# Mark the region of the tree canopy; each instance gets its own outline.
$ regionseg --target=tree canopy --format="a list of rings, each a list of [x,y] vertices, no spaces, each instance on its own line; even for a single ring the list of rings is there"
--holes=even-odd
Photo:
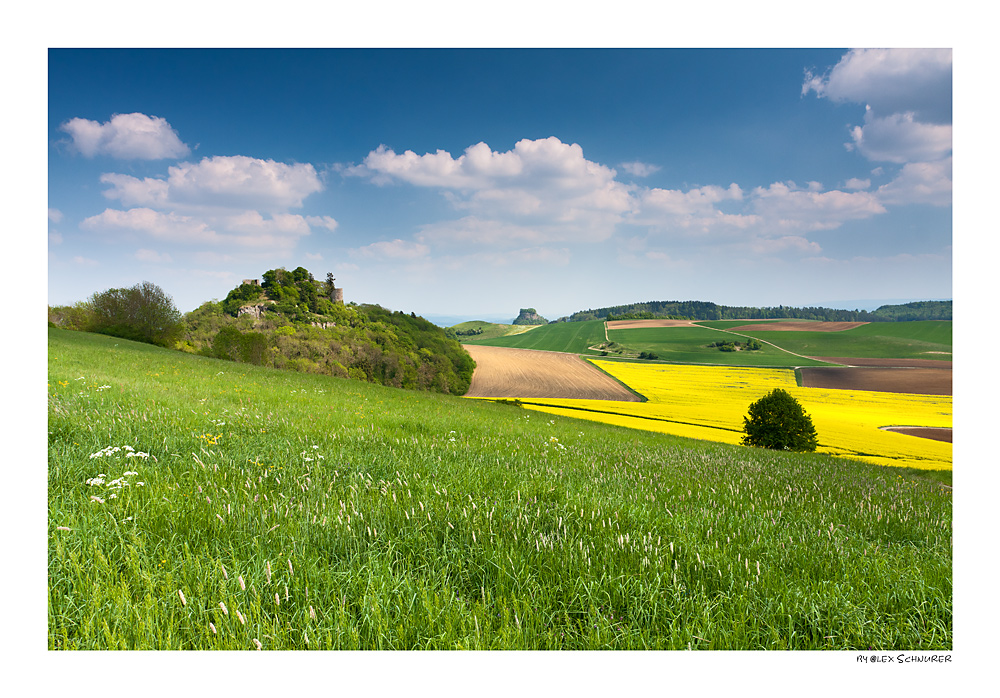
[[[128,288],[114,288],[93,294],[87,302],[90,312],[90,318],[86,330],[166,347],[171,347],[180,337],[183,331],[180,312],[175,307],[172,298],[156,285],[147,280]]]
[[[818,444],[816,431],[811,418],[793,396],[783,389],[777,388],[750,405],[748,414],[744,419],[744,429],[745,435],[742,440],[743,445],[800,452],[808,452],[815,451]]]

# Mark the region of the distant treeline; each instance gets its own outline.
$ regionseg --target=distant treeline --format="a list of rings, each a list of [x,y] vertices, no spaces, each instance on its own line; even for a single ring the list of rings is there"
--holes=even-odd
[[[649,319],[729,320],[744,319],[800,319],[822,321],[853,322],[882,322],[928,320],[952,320],[952,300],[944,301],[921,301],[898,305],[884,305],[874,311],[833,309],[820,307],[792,307],[788,306],[766,307],[726,306],[704,301],[653,301],[581,311],[560,320],[567,321]]]

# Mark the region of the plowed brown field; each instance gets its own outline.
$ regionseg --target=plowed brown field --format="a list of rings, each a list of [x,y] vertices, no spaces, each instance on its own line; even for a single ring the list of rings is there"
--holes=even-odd
[[[884,367],[903,367],[952,369],[952,361],[948,360],[920,359],[897,359],[875,358],[853,358],[831,357],[809,357],[817,360],[848,365],[859,366]]]
[[[950,368],[897,368],[875,367],[845,367],[804,367],[800,369],[804,387],[937,395],[952,395],[952,372]],[[845,361],[860,361],[853,359],[837,359]]]
[[[821,321],[785,322],[780,322],[755,323],[729,328],[730,331],[801,331],[834,332],[849,330],[869,323],[863,322],[825,322]]]
[[[576,355],[555,352],[471,345],[463,345],[477,364],[466,397],[533,398],[558,398],[627,401],[637,402],[642,400],[617,381]]]
[[[885,430],[928,439],[953,443],[952,433],[952,429],[946,428],[901,427],[887,427]]]

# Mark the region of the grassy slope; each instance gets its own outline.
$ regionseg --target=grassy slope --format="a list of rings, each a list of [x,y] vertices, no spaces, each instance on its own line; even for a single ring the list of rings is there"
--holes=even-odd
[[[474,344],[552,351],[595,354],[587,348],[605,341],[603,320],[582,322],[567,322],[544,325],[526,333],[485,340],[462,340]]]
[[[95,335],[49,330],[49,647],[101,649],[253,649],[257,640],[267,649],[396,648],[730,648],[939,649],[952,647],[950,493],[927,483],[903,479],[893,470],[820,456],[785,454],[687,440],[527,412],[512,407],[213,360]],[[149,456],[126,458],[126,445]],[[88,485],[87,480],[103,474],[105,483]],[[115,445],[122,451],[90,457]]]

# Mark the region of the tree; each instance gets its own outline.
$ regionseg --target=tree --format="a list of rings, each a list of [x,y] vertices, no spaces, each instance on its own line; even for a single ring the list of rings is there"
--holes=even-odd
[[[152,282],[144,281],[130,288],[112,289],[94,294],[88,301],[93,313],[91,331],[162,346],[169,347],[180,338],[183,331],[181,315],[174,305],[172,298]]]
[[[742,440],[743,445],[800,452],[808,452],[815,451],[817,446],[817,434],[811,418],[791,394],[781,389],[775,389],[749,406],[748,416],[744,417],[744,429],[745,435]]]

